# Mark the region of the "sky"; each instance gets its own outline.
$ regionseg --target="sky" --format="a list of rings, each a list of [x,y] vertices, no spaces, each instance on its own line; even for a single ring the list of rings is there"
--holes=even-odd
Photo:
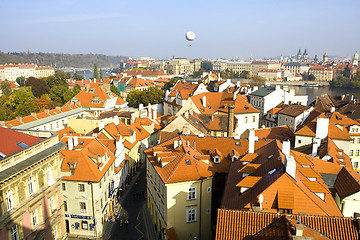
[[[351,57],[360,47],[359,15],[360,1],[356,0],[340,1],[336,0],[303,0],[299,1],[285,0],[259,0],[255,1],[233,0],[181,0],[177,1],[167,0],[106,0],[102,1],[84,0],[0,0],[0,52],[18,52],[29,51],[34,52],[83,54],[96,53],[115,56],[148,57],[159,59],[167,59],[175,57],[211,59],[226,58],[272,58],[296,54],[300,48],[302,52],[306,48],[311,59],[316,54],[321,57],[326,50],[329,56]],[[184,38],[187,31],[193,31],[196,35],[195,40],[190,43]]]

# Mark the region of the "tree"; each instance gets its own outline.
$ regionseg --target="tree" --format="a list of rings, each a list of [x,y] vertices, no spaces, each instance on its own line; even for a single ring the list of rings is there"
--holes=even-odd
[[[211,71],[212,69],[212,63],[209,61],[202,61],[201,64],[201,68],[206,71]]]
[[[312,74],[311,73],[308,77],[308,80],[311,81],[315,81],[316,77]]]
[[[26,78],[23,76],[21,76],[17,78],[16,77],[16,81],[21,87],[25,86]]]
[[[100,79],[103,79],[103,71],[101,67],[100,68]]]
[[[49,93],[51,100],[58,104],[62,105],[69,101],[73,96],[72,91],[70,91],[67,87],[63,86],[56,86],[52,88],[51,88]]]
[[[250,71],[242,71],[239,76],[241,78],[248,78],[249,72]]]
[[[34,96],[38,98],[45,94],[47,94],[49,93],[49,89],[45,80],[32,77],[29,77],[27,81],[26,82],[26,86],[32,87],[31,88],[31,90]]]
[[[127,103],[128,101],[128,106],[138,108],[140,100],[141,91],[136,89],[135,90],[131,90],[127,96],[126,99]]]
[[[111,85],[110,89],[111,91],[112,92],[118,96],[121,97],[121,94],[119,90],[115,85]]]
[[[34,102],[35,98],[30,89],[31,88],[20,88],[12,93],[4,103],[4,106],[8,108],[13,112],[15,116],[25,116],[30,115],[32,111],[33,113],[35,110],[35,106]]]
[[[350,78],[351,74],[351,70],[349,66],[350,65],[347,65],[344,70],[343,76],[349,78]]]
[[[94,68],[93,73],[94,71],[93,76],[94,79],[99,79],[99,73],[97,65],[97,63],[94,63]]]
[[[149,88],[145,90],[146,96],[147,94],[147,99],[149,100],[151,104],[157,104],[162,102],[163,94],[164,96],[164,91],[156,87],[149,87]]]
[[[72,95],[74,96],[78,94],[81,90],[81,88],[79,84],[76,84],[73,88],[72,90],[73,94]]]
[[[9,81],[5,80],[6,81],[2,81],[1,84],[0,88],[1,88],[2,93],[6,96],[10,95],[12,93],[11,84]]]
[[[76,73],[75,72],[72,78],[75,80],[81,80],[85,79],[84,76]]]
[[[49,88],[50,89],[55,86],[68,86],[67,81],[71,76],[68,74],[66,74],[62,71],[58,71],[60,72],[57,72],[53,75],[43,79],[46,81]]]
[[[183,80],[179,77],[175,77],[171,79],[170,80],[170,81],[165,83],[163,87],[162,88],[163,91],[170,90],[170,88],[172,88],[177,82],[179,79],[180,81]]]
[[[251,84],[257,85],[261,85],[265,83],[266,82],[265,78],[258,76],[253,76],[251,82],[253,83]]]
[[[44,95],[40,98],[36,98],[34,101],[36,111],[39,112],[44,111],[44,109],[49,109],[51,108],[51,104],[50,100],[47,96],[49,95],[47,94]]]

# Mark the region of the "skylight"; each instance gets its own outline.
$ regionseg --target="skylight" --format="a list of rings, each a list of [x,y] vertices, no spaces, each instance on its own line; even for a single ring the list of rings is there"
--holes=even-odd
[[[20,147],[24,149],[28,147],[25,143],[21,142],[19,142],[16,144]]]
[[[188,159],[185,160],[185,161],[187,165],[191,165],[191,161]]]

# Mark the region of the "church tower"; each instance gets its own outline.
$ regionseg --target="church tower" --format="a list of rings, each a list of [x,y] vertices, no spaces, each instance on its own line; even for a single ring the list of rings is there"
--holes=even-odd
[[[326,51],[323,56],[323,63],[327,63],[328,61],[328,56],[327,51]]]
[[[359,62],[358,58],[358,54],[357,51],[354,55],[352,63],[352,66],[357,67],[358,67],[358,62]]]
[[[297,54],[297,58],[296,56],[297,60],[297,61],[301,61],[302,57],[301,50],[300,48]]]
[[[304,51],[303,57],[303,61],[306,62],[308,61],[308,54],[306,48]]]

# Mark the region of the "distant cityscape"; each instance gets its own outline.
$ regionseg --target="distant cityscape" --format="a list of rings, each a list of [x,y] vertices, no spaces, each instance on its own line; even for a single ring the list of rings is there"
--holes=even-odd
[[[306,49],[299,49],[296,54],[275,59],[195,59],[177,58],[158,60],[147,57],[136,59],[121,57],[117,63],[93,62],[91,67],[67,56],[68,62],[80,64],[59,67],[55,61],[40,67],[41,62],[6,62],[0,66],[0,239],[146,239],[150,240],[251,239],[325,239],[347,240],[360,239],[360,107],[359,96],[356,92],[360,87],[359,57],[357,52],[350,58],[330,58],[327,51],[321,56],[310,57]],[[298,89],[312,89],[306,95]]]

